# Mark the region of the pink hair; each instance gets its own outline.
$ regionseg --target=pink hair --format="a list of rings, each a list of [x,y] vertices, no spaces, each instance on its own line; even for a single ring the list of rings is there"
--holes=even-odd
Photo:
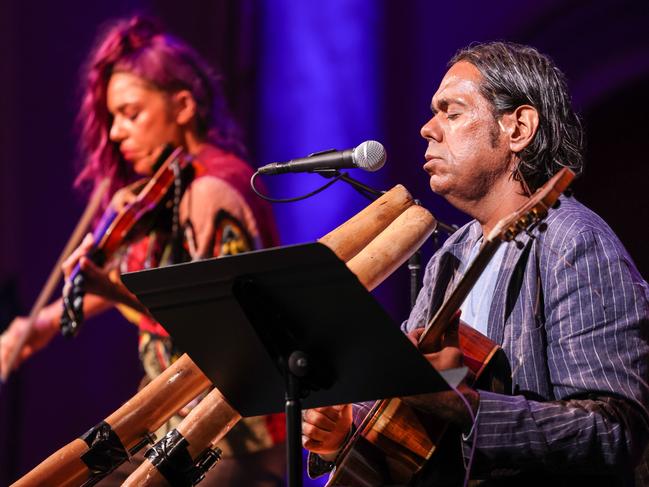
[[[135,175],[130,167],[123,159],[117,147],[108,137],[113,118],[106,107],[106,91],[111,75],[115,72],[128,72],[145,79],[161,91],[172,92],[184,89],[191,91],[197,105],[196,123],[199,135],[224,149],[240,155],[244,152],[238,138],[237,128],[229,113],[218,79],[202,58],[187,44],[163,32],[154,21],[137,16],[114,24],[100,37],[96,47],[91,54],[84,73],[84,88],[78,120],[80,131],[80,149],[85,158],[85,163],[75,182],[75,187],[86,186],[95,187],[105,176],[111,179],[110,195],[134,179]]]

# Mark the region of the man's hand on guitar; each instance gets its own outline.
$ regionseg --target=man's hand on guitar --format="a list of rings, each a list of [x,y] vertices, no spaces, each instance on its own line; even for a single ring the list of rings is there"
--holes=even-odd
[[[343,445],[352,425],[352,406],[349,404],[324,407],[305,410],[303,414],[302,430],[303,436],[303,445],[307,450],[318,454],[326,460],[332,460]]]
[[[445,421],[454,423],[466,432],[470,431],[473,420],[463,400],[453,390],[405,397],[401,399],[411,406],[435,416]],[[460,315],[457,313],[444,334],[438,351],[427,353],[423,355],[436,370],[441,371],[461,367],[463,363],[463,354],[459,346],[458,328]],[[479,393],[464,382],[464,381],[456,388],[466,399],[472,410],[474,418],[479,405]],[[419,346],[419,340],[425,328],[419,328],[408,334],[408,337],[415,346]]]

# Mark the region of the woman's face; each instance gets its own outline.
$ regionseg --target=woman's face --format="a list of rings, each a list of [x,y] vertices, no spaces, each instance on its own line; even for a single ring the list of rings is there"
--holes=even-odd
[[[107,86],[107,107],[112,117],[112,122],[109,133],[110,140],[117,144],[123,157],[133,168],[136,173],[142,175],[152,175],[153,166],[162,147],[166,144],[182,145],[182,133],[171,96],[167,93],[156,89],[152,84],[137,76],[124,72],[117,72],[112,75]]]

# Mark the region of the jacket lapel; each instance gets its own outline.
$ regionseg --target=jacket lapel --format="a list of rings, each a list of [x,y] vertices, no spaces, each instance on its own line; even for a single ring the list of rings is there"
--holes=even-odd
[[[493,299],[488,321],[488,337],[498,344],[503,344],[505,324],[511,314],[518,297],[525,278],[525,270],[534,239],[525,234],[518,237],[519,246],[514,242],[504,242],[500,245],[507,245],[502,261],[494,291]]]

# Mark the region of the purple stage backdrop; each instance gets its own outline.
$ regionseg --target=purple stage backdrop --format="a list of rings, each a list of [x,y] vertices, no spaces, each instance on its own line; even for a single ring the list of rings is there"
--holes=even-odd
[[[356,171],[351,175],[381,190],[402,183],[439,218],[449,223],[463,223],[467,219],[429,191],[427,177],[421,169],[425,147],[418,130],[429,117],[430,100],[453,52],[472,42],[501,39],[531,44],[552,56],[566,73],[588,133],[587,172],[576,186],[576,196],[601,214],[619,235],[645,277],[649,275],[649,258],[646,247],[649,206],[645,200],[649,149],[646,115],[649,111],[649,7],[646,1],[541,0],[534,2],[459,2],[346,0],[315,3],[285,0],[201,1],[109,1],[25,2],[6,0],[0,4],[0,42],[4,71],[1,78],[0,143],[0,315],[4,326],[17,309],[27,313],[82,210],[84,198],[72,190],[76,159],[74,121],[78,105],[78,73],[98,29],[107,20],[140,11],[156,15],[224,72],[226,92],[243,129],[253,165],[282,161],[330,148],[349,149],[370,138],[386,145],[389,163],[375,175]],[[23,366],[0,392],[0,484],[6,485],[116,409],[133,394],[142,374],[136,352],[136,330],[113,312],[88,324],[76,340],[58,339]],[[367,202],[348,186],[338,183],[325,192],[303,202],[275,206],[284,244],[315,240],[360,209]],[[375,293],[397,322],[408,314],[407,272],[399,271]],[[317,187],[325,181],[315,175],[290,175],[265,178],[273,196],[295,196]],[[432,241],[424,246],[426,256],[434,250]]]

